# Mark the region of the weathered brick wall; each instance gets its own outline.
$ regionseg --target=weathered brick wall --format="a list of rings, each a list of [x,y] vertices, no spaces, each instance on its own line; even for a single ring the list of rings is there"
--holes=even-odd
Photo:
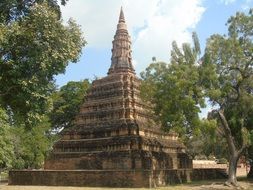
[[[89,170],[91,171],[81,171],[75,170],[77,171],[64,170],[60,171],[40,170],[42,171],[36,170],[38,171],[9,171],[9,185],[35,185],[58,186],[84,186],[97,187],[101,186],[101,187],[105,186],[110,187],[149,187],[149,172],[143,171],[95,171]]]
[[[221,179],[226,177],[222,171],[218,169],[179,169],[175,170],[171,169],[172,170],[156,170],[152,171],[148,170],[105,170],[37,170],[9,171],[9,185],[34,185],[57,186],[76,186],[99,187],[155,187],[168,185],[170,184],[183,183],[196,180]]]
[[[151,172],[150,176],[152,180],[152,187],[161,186],[172,184],[177,184],[184,183],[192,181],[204,180],[219,179],[223,179],[227,178],[227,176],[226,169],[215,168],[209,169],[211,168],[205,169],[207,168],[202,168],[200,169],[182,169],[160,170],[156,170],[152,172]]]
[[[200,168],[198,169],[193,169],[192,178],[193,181],[200,180],[219,179],[223,179],[227,178],[227,174],[226,169],[216,168]]]
[[[9,171],[9,185],[35,185],[58,186],[78,186],[101,187],[150,187],[163,186],[171,183],[186,182],[190,175],[192,170],[157,170],[153,171],[147,170],[116,171],[88,170],[77,170],[73,171],[69,170],[37,170],[27,171]]]
[[[151,185],[153,187],[163,186],[171,184],[183,183],[190,182],[191,180],[192,170],[190,169],[171,169],[169,170],[156,170],[152,172],[151,172],[150,176],[152,180]]]

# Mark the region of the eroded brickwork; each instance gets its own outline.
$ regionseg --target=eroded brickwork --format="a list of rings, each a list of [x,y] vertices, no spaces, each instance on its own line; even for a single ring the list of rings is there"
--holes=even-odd
[[[179,141],[176,133],[165,133],[160,130],[160,125],[155,122],[150,106],[142,101],[140,95],[140,85],[141,81],[136,75],[132,64],[131,49],[131,41],[128,33],[122,9],[113,42],[111,65],[106,77],[94,81],[84,103],[81,107],[80,112],[76,117],[75,127],[65,130],[62,134],[62,138],[54,146],[53,151],[45,163],[45,169],[64,170],[74,170],[78,169],[89,170],[100,170],[123,169],[127,170],[134,169],[151,169],[155,170],[168,169],[192,168],[192,164],[185,151],[185,147]]]

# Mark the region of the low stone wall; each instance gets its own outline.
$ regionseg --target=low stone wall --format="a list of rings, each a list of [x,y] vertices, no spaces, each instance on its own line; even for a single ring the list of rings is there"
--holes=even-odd
[[[193,169],[192,177],[192,181],[202,180],[217,179],[223,179],[227,178],[227,174],[226,169],[220,168],[200,168],[198,169]]]
[[[179,183],[190,182],[191,181],[192,169],[171,169],[167,170],[159,170],[149,171],[149,187],[154,187],[165,186],[171,184],[175,184]]]
[[[57,186],[87,186],[94,187],[98,186],[117,187],[129,187],[133,186],[138,187],[149,186],[149,181],[145,179],[149,179],[149,173],[145,172],[125,171],[105,171],[99,170],[95,171],[89,170],[84,171],[84,170],[34,170],[30,171],[9,171],[9,185],[34,185]]]
[[[193,169],[195,170],[187,169],[173,169],[169,170],[156,170],[152,171],[148,170],[85,170],[33,170],[11,171],[9,173],[9,185],[34,185],[57,186],[76,186],[99,187],[151,187],[164,186],[169,184],[182,183],[188,182],[192,180],[202,180],[222,178],[226,177],[222,173],[222,171],[218,171],[218,169]]]
[[[78,186],[101,187],[150,187],[163,186],[172,183],[185,182],[190,179],[190,177],[192,170],[157,170],[153,171],[147,170],[138,170],[120,171],[110,170],[112,171],[104,170],[29,170],[24,170],[20,171],[9,171],[9,185],[34,185],[57,186]]]

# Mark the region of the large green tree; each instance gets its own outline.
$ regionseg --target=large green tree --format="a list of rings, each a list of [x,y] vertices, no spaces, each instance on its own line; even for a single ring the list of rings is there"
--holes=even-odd
[[[3,108],[9,107],[11,110],[15,119],[19,117],[20,122],[25,122],[27,126],[31,126],[33,122],[38,121],[43,114],[48,110],[48,98],[53,90],[54,76],[64,72],[69,62],[76,62],[81,52],[82,48],[85,44],[80,28],[73,20],[69,20],[68,24],[64,25],[57,12],[54,8],[50,7],[48,3],[30,5],[25,7],[30,10],[17,19],[7,24],[3,22],[0,25],[0,103]]]
[[[90,84],[88,80],[85,80],[77,82],[71,81],[67,83],[67,84],[63,86],[57,91],[52,95],[53,105],[53,109],[50,115],[51,122],[54,129],[58,129],[70,127],[72,126],[76,115],[79,111],[81,105],[84,100],[84,98],[90,86]]]
[[[167,131],[172,130],[178,133],[188,147],[188,152],[192,157],[199,156],[202,154],[209,155],[212,153],[207,149],[208,139],[214,141],[216,121],[201,120],[199,116],[201,109],[205,107],[205,98],[203,86],[200,84],[199,63],[200,47],[196,33],[193,33],[193,47],[188,43],[184,43],[181,49],[177,46],[176,42],[172,42],[171,63],[167,64],[163,62],[154,62],[143,72],[141,74],[143,80],[141,88],[141,93],[142,97],[153,104],[155,113],[158,117],[157,118],[162,124],[163,129]],[[193,146],[198,146],[198,148]]]
[[[143,97],[149,101],[154,105],[155,112],[161,122],[165,130],[175,130],[182,136],[186,137],[191,135],[195,132],[198,132],[198,128],[195,126],[199,126],[202,121],[199,119],[199,115],[201,108],[205,107],[205,101],[202,87],[199,82],[199,69],[197,64],[200,51],[198,40],[195,32],[193,35],[194,47],[192,48],[189,43],[184,43],[181,50],[174,41],[172,45],[173,47],[171,54],[171,63],[167,64],[162,62],[157,62],[153,63],[141,74],[143,81],[142,87]]]
[[[213,110],[213,114],[222,130],[228,145],[229,157],[229,178],[227,182],[228,185],[237,185],[236,173],[237,161],[247,147],[251,142],[251,136],[253,128],[252,123],[253,97],[253,18],[252,9],[248,14],[242,13],[238,13],[230,18],[228,21],[228,35],[214,35],[209,38],[207,42],[203,64],[201,65],[202,73],[201,72],[202,83],[205,87],[207,96],[212,104],[219,108]]]
[[[54,76],[64,72],[68,63],[77,61],[86,42],[83,37],[79,26],[73,20],[69,20],[67,24],[62,22],[60,10],[57,0],[27,0],[23,1],[17,0],[2,0],[0,3],[0,132],[1,136],[0,141],[0,164],[1,168],[11,167],[14,168],[38,168],[42,165],[47,152],[51,146],[53,140],[50,133],[51,124],[46,115],[51,111],[52,107],[51,95],[55,91]],[[65,4],[65,0],[60,3]]]
[[[236,173],[237,161],[244,151],[252,142],[252,135],[253,87],[253,15],[252,10],[248,14],[238,13],[229,19],[228,23],[228,28],[229,32],[227,36],[223,35],[213,35],[208,39],[204,56],[200,61],[198,61],[199,47],[196,35],[193,35],[194,45],[192,49],[189,44],[183,44],[182,49],[179,49],[174,42],[171,57],[171,62],[169,65],[162,63],[151,64],[142,75],[144,81],[143,86],[145,97],[154,104],[155,111],[163,125],[167,129],[173,128],[183,136],[190,137],[197,134],[215,134],[215,129],[218,130],[227,142],[229,158],[229,177],[226,185],[237,185]],[[199,120],[200,109],[204,107],[206,99],[215,107],[209,115],[209,120]]]

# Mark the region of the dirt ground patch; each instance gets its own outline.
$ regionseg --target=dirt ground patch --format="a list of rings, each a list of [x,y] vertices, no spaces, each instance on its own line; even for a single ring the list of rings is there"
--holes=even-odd
[[[161,190],[221,190],[232,189],[223,185],[223,181],[197,181],[199,182],[195,182],[187,184],[174,185],[165,187],[156,188],[156,189]],[[81,187],[59,187],[39,186],[8,186],[7,184],[3,184],[1,185],[0,186],[0,190],[104,190],[115,189],[119,189],[121,188],[101,188]],[[239,183],[241,187],[246,190],[253,190],[253,181],[247,181],[243,180],[239,182]],[[149,188],[122,188],[120,189],[123,190],[146,190]]]

